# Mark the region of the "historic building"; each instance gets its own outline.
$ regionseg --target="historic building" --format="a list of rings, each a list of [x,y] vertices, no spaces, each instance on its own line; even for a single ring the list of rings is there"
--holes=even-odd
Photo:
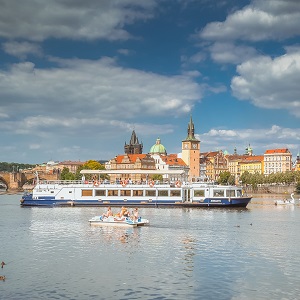
[[[297,156],[295,163],[295,171],[300,171],[300,154],[298,151]]]
[[[124,149],[124,153],[127,154],[142,154],[143,148],[143,144],[141,143],[139,143],[139,141],[134,130],[133,130],[129,144],[128,145],[125,141]]]
[[[223,172],[228,171],[227,162],[227,161],[224,154],[222,150],[218,151],[214,151],[202,153],[200,155],[200,163],[201,175],[201,179],[205,178],[211,181],[217,181],[219,177],[221,172]]]
[[[194,133],[194,124],[191,116],[189,121],[187,131],[187,135],[186,139],[182,141],[182,152],[181,157],[182,159],[186,164],[189,168],[189,175],[188,177],[189,181],[195,181],[199,178],[200,174],[200,140],[196,139]]]
[[[250,155],[252,156],[247,156],[240,160],[239,165],[240,175],[241,175],[245,172],[247,172],[251,174],[263,174],[264,172],[264,156],[262,155]]]
[[[150,149],[149,154],[156,154],[163,155],[167,155],[167,152],[165,147],[161,143],[161,142],[160,138],[157,138],[156,142]]]
[[[119,181],[123,181],[125,180],[133,183],[147,180],[147,176],[144,174],[134,174],[130,173],[130,170],[155,170],[155,162],[151,155],[147,154],[127,154],[123,155],[119,155],[112,159],[106,163],[106,169],[113,170],[128,170],[128,172],[124,174],[111,174],[110,179],[112,182]]]
[[[292,155],[290,151],[286,148],[282,149],[271,149],[267,150],[264,154],[264,175],[268,175],[272,173],[283,172],[291,171],[292,169]]]

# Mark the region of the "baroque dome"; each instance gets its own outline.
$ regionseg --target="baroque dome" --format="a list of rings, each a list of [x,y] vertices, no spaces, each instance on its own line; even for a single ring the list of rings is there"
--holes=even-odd
[[[156,141],[156,142],[150,149],[149,153],[154,154],[165,154],[167,153],[165,147],[161,144],[161,140],[158,138]]]

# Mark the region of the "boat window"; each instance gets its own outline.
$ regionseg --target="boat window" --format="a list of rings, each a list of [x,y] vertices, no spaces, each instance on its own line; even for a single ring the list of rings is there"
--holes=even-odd
[[[241,191],[240,189],[236,191],[236,195],[237,197],[241,197],[242,195],[242,189]]]
[[[168,196],[168,190],[159,190],[158,193],[158,197],[167,196]]]
[[[213,192],[213,197],[224,197],[224,190],[218,189],[214,189]]]
[[[145,196],[150,197],[155,197],[156,195],[156,191],[154,190],[146,190],[145,192]]]
[[[204,197],[205,195],[205,191],[203,190],[194,190],[194,197]]]
[[[90,189],[91,190],[82,190],[82,196],[92,196],[92,192],[94,192]]]
[[[180,197],[181,194],[181,190],[170,190],[170,197]]]
[[[108,196],[107,194],[108,198],[110,196],[118,196],[118,190],[108,190]]]
[[[226,197],[235,197],[235,190],[226,190]]]
[[[105,196],[105,190],[95,190],[95,196]]]
[[[130,198],[131,194],[131,190],[120,190],[120,196],[129,196]]]
[[[143,190],[133,190],[133,196],[143,196]]]

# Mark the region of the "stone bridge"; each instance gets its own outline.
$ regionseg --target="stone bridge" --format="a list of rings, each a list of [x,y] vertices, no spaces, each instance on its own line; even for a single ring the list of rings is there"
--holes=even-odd
[[[34,172],[24,172],[18,171],[20,172],[0,172],[0,182],[1,184],[6,186],[6,189],[11,190],[15,190],[22,189],[23,185],[28,182],[32,181],[35,177],[36,176]],[[57,174],[53,174],[43,173],[39,172],[39,179],[44,180],[57,180],[59,175]]]

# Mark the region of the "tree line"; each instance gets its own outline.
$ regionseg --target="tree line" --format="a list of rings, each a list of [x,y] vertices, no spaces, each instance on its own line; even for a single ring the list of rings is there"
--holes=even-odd
[[[258,185],[267,184],[286,184],[284,185],[296,184],[296,189],[297,193],[300,193],[300,171],[296,171],[282,172],[272,173],[268,175],[259,174],[259,173],[252,174],[247,171],[241,175],[240,179],[240,183],[244,185],[252,185],[253,188],[256,189]],[[227,172],[221,172],[218,182],[220,184],[235,184],[235,178],[230,172],[226,171]]]
[[[37,165],[34,164],[27,164],[11,162],[12,163],[4,162],[0,162],[0,171],[3,172],[18,172],[19,170],[33,168]]]

